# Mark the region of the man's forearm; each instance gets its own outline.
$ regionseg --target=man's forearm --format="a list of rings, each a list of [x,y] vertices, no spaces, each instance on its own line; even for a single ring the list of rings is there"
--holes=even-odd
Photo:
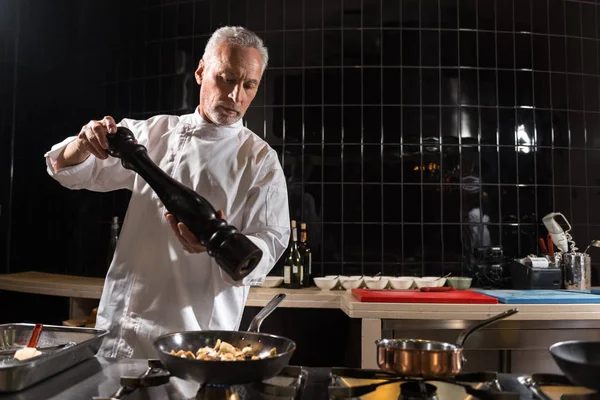
[[[81,149],[80,144],[78,139],[75,139],[67,145],[59,155],[53,165],[55,172],[63,168],[79,164],[86,160],[90,156],[91,152]]]

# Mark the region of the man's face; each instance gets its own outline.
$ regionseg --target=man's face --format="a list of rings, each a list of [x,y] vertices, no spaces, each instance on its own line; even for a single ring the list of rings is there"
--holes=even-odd
[[[202,59],[195,74],[197,82],[200,86],[200,113],[206,119],[218,125],[231,125],[243,117],[248,107],[256,95],[262,74],[262,63],[259,52],[255,49],[225,43],[221,43],[215,50],[214,58],[206,65]]]

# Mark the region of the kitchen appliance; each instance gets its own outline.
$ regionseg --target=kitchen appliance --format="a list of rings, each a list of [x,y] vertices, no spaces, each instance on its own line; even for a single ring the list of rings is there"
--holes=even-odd
[[[468,273],[473,279],[472,286],[486,288],[510,288],[510,264],[511,260],[504,256],[503,250],[503,246],[483,246],[474,248],[467,264]]]
[[[437,303],[482,304],[497,304],[497,299],[471,290],[454,290],[442,292],[431,291],[391,289],[381,290],[355,288],[351,291],[357,299],[362,302],[406,303]],[[430,289],[442,289],[440,288],[427,288]]]
[[[562,213],[554,212],[548,214],[542,218],[542,221],[548,231],[552,236],[552,241],[560,251],[565,253],[569,251],[569,243],[571,243],[572,247],[571,251],[576,251],[575,243],[572,238],[569,232],[571,231],[571,226]],[[563,229],[558,223],[555,218],[558,217],[562,217],[568,228],[565,232]]]
[[[466,361],[463,352],[464,343],[474,332],[517,313],[519,309],[513,308],[478,323],[462,332],[459,336],[456,344],[417,339],[381,339],[376,341],[377,349],[377,364],[383,371],[405,377],[447,378],[460,374]]]
[[[331,382],[327,391],[331,399],[353,399],[444,400],[476,399],[485,400],[492,399],[508,400],[539,399],[544,400],[597,399],[599,395],[588,388],[573,385],[567,378],[561,375],[549,374],[509,374],[493,372],[483,372],[463,373],[449,379],[405,379],[377,370],[342,368],[331,368]]]
[[[264,399],[275,400],[287,400],[299,398],[300,392],[304,387],[307,376],[306,369],[296,366],[286,366],[274,376],[265,380],[241,384],[221,386],[223,385],[216,385],[198,386],[198,391],[192,399],[201,400],[260,400]],[[159,360],[148,360],[148,368],[144,373],[138,376],[121,376],[119,382],[121,386],[112,396],[94,396],[92,400],[112,400],[125,398],[140,389],[156,388],[155,392],[160,392],[160,387],[169,388],[174,384],[170,382],[169,374]],[[164,398],[168,397],[155,397],[146,391],[143,399]],[[188,397],[173,396],[173,390],[168,390],[172,395],[167,398],[188,398]]]
[[[247,331],[194,331],[170,333],[157,338],[154,342],[154,346],[164,367],[173,376],[204,385],[214,391],[215,385],[221,388],[225,388],[230,385],[243,384],[261,381],[275,376],[287,365],[296,347],[296,343],[287,338],[263,333],[259,333],[260,324],[277,306],[287,295],[278,293],[253,319]],[[257,360],[233,361],[209,361],[184,358],[171,354],[171,350],[190,351],[195,354],[197,350],[206,346],[214,346],[218,339],[239,348],[251,346],[254,354],[261,355],[268,354],[270,349],[274,347],[278,353],[274,356]]]
[[[590,399],[594,397],[574,397],[576,396],[595,395],[593,391],[584,387],[574,386],[565,376],[548,374],[510,374],[495,372],[481,372],[463,373],[448,379],[406,379],[377,370],[346,368],[288,366],[272,379],[250,384],[230,386],[229,397],[216,396],[212,399],[267,400],[394,399],[403,400],[413,398],[420,399],[458,400],[465,399],[562,399]],[[180,394],[177,387],[182,381],[174,376],[162,383],[147,371],[159,360],[129,359],[114,359],[98,357],[86,360],[75,368],[71,368],[21,392],[2,396],[2,400],[62,400],[66,399],[111,400],[117,399],[128,400],[201,399],[201,397]]]
[[[562,275],[561,269],[552,264],[550,264],[546,258],[526,257],[527,258],[514,260],[511,264],[511,280],[513,289],[561,289]]]
[[[575,242],[570,234],[571,226],[562,213],[553,212],[545,216],[542,220],[551,235],[553,243],[561,250],[552,257],[552,251],[550,251],[550,262],[553,262],[562,269],[562,283],[561,288],[566,289],[589,290],[591,287],[591,259],[586,249],[583,253],[579,252]],[[568,228],[565,232],[554,217],[562,217]]]
[[[109,143],[108,154],[121,159],[122,167],[135,171],[144,179],[156,193],[168,211],[174,215],[178,221],[184,223],[197,238],[200,243],[205,246],[209,255],[215,258],[217,263],[233,280],[238,281],[244,278],[255,268],[262,258],[262,252],[250,239],[219,217],[213,206],[204,198],[189,188],[178,182],[163,171],[150,159],[145,146],[138,144],[132,132],[124,127],[118,127],[116,133],[106,135]]]

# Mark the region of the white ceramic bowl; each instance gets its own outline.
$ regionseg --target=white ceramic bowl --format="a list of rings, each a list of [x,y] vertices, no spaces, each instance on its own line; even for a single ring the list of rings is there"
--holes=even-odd
[[[343,278],[345,279],[340,278],[340,281],[342,285],[346,290],[350,290],[355,288],[359,288],[362,285],[363,279],[354,279],[350,277],[346,278]]]
[[[359,288],[365,287],[364,275],[359,275],[361,276],[356,275],[358,276],[349,276],[349,279],[352,280],[358,280],[360,281]]]
[[[283,277],[273,276],[268,276],[264,278],[266,279],[265,280],[261,285],[261,287],[272,288],[278,287],[279,286],[283,283],[284,279]]]
[[[424,277],[422,278],[415,278],[414,281],[417,288],[430,287],[439,287],[443,286],[446,280],[445,278],[441,279],[437,277]]]
[[[338,283],[338,279],[336,277],[332,276],[333,277],[318,277],[314,278],[315,285],[322,290],[331,290],[336,287]]]
[[[393,289],[409,289],[413,286],[414,278],[410,277],[394,277],[389,279],[389,282]]]
[[[340,275],[326,275],[325,278],[335,279],[337,283],[337,285],[333,288],[336,289],[342,289],[341,280],[342,279],[348,279],[349,277],[350,276]]]
[[[427,281],[432,281],[436,282],[436,286],[439,287],[444,286],[445,283],[447,278],[443,278],[432,276],[434,277],[426,277],[420,278]]]
[[[378,277],[364,277],[364,283],[368,288],[373,289],[383,289],[387,286],[388,282],[388,278]]]

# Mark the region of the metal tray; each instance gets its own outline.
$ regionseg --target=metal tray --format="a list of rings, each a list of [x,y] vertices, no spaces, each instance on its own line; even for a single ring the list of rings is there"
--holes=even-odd
[[[5,357],[0,357],[0,392],[14,392],[22,390],[38,382],[67,369],[87,359],[94,357],[98,350],[104,337],[110,331],[100,329],[45,325],[38,341],[38,349],[50,348],[47,352],[42,350],[43,355],[23,361],[13,360],[11,356]],[[33,330],[34,324],[18,323],[0,325],[0,351],[15,350],[26,346]],[[71,346],[55,349],[51,348],[73,342]]]

